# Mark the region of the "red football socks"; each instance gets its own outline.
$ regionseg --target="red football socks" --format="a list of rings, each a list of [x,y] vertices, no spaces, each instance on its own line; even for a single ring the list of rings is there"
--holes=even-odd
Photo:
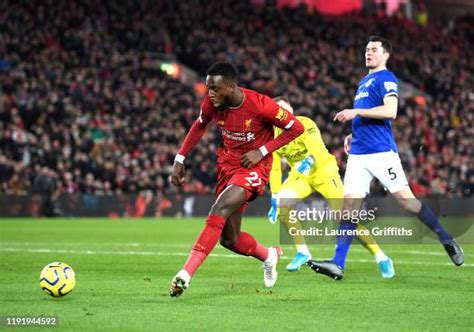
[[[183,269],[186,270],[191,277],[213,249],[219,240],[223,228],[225,224],[225,219],[219,216],[213,215],[209,215],[204,228],[194,244]],[[268,258],[269,253],[269,249],[256,241],[254,237],[248,233],[242,231],[238,239],[230,249],[236,253],[247,256],[251,256],[256,258],[263,262]]]
[[[269,252],[268,248],[262,245],[258,242],[255,239],[251,234],[245,232],[241,232],[240,236],[238,239],[230,249],[236,253],[247,256],[251,256],[256,258],[263,262],[268,258]]]
[[[185,270],[186,270],[191,277],[213,249],[219,240],[222,230],[225,224],[225,219],[219,216],[213,215],[209,215],[207,219],[206,224],[204,228],[199,236],[195,242],[193,246],[190,254],[183,268]]]

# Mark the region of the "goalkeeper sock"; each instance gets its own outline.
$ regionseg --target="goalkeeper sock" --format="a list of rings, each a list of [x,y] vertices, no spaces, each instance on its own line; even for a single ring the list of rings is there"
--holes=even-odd
[[[438,219],[430,208],[426,204],[422,203],[420,211],[417,215],[420,220],[428,227],[434,232],[438,235],[440,242],[452,240],[453,238],[443,227],[440,223]]]
[[[216,245],[220,237],[223,228],[225,224],[225,218],[215,215],[209,215],[206,221],[206,225],[197,239],[194,244],[186,262],[182,268],[188,272],[191,277],[203,262]]]
[[[380,262],[388,260],[388,258],[381,249],[380,251],[377,251],[374,256],[375,258],[376,263],[380,263]]]
[[[358,225],[348,220],[342,220],[338,228],[338,234],[336,240],[336,244],[335,255],[332,261],[341,268],[344,269],[345,265],[346,258],[354,235],[350,235],[346,234],[355,230]]]
[[[296,246],[297,252],[307,255],[311,255],[309,250],[306,244],[297,244]]]
[[[254,237],[250,234],[245,232],[241,232],[238,239],[229,249],[238,254],[246,256],[250,256],[254,257],[263,262],[268,258],[269,252],[268,248],[256,241]]]
[[[359,223],[357,226],[357,230],[362,232],[357,235],[357,238],[363,246],[373,254],[375,259],[377,263],[387,260],[388,258],[384,253],[373,237],[368,229],[361,224]],[[363,235],[362,231],[365,231],[366,235]]]

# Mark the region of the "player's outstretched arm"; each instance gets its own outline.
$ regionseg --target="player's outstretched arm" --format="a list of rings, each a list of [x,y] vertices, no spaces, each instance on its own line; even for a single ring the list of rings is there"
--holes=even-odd
[[[205,133],[207,125],[210,121],[207,117],[203,116],[202,110],[199,118],[194,122],[184,140],[175,158],[172,170],[170,179],[171,183],[177,186],[181,187],[184,182],[184,176],[185,172],[184,161],[187,155],[194,147],[199,141]]]
[[[258,149],[250,151],[241,156],[241,165],[246,168],[252,168],[259,162],[268,154],[273,152],[283,146],[287,144],[299,136],[304,130],[303,125],[296,118],[293,124],[292,122],[292,127],[281,134],[273,140],[262,146]]]
[[[358,115],[369,118],[380,119],[395,119],[397,115],[398,99],[395,95],[391,95],[384,98],[384,105],[377,107],[369,109],[362,109],[358,110]]]
[[[369,109],[345,109],[337,113],[333,120],[338,121],[343,123],[349,121],[353,119],[358,115],[363,117],[377,119],[395,119],[397,115],[398,99],[396,96],[388,96],[383,99],[384,101],[384,105],[376,107]]]
[[[301,135],[305,131],[302,123],[289,112],[281,107],[268,97],[264,96],[260,101],[260,114],[263,118],[274,126],[283,129],[282,133],[272,140],[263,145],[257,149],[248,152],[241,157],[241,165],[247,168],[251,168],[254,166],[270,153],[272,153]]]
[[[288,113],[291,117],[291,119],[286,126],[279,126],[280,128],[284,129],[281,134],[260,148],[260,149],[264,154],[271,153],[277,150],[295,139],[301,135],[304,131],[304,127],[302,123],[296,118],[292,114]],[[275,122],[274,125],[278,126]]]

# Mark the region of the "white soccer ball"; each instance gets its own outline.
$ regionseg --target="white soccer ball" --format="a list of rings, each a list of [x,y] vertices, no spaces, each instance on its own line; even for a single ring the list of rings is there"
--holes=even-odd
[[[54,262],[45,266],[41,272],[39,282],[40,287],[48,294],[54,297],[60,297],[64,296],[68,294],[74,289],[76,282],[75,273],[73,269],[67,264],[62,262]]]

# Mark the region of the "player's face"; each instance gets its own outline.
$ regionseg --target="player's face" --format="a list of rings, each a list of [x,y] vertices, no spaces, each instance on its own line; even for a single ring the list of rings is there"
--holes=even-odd
[[[382,42],[369,42],[366,47],[365,55],[366,67],[369,69],[374,69],[379,67],[385,65],[386,62],[389,56],[389,53],[385,52],[382,46]]]
[[[220,75],[208,75],[206,79],[206,85],[208,90],[208,94],[214,107],[217,108],[225,108],[229,104],[229,100],[232,96],[235,84],[230,82],[226,80]]]

